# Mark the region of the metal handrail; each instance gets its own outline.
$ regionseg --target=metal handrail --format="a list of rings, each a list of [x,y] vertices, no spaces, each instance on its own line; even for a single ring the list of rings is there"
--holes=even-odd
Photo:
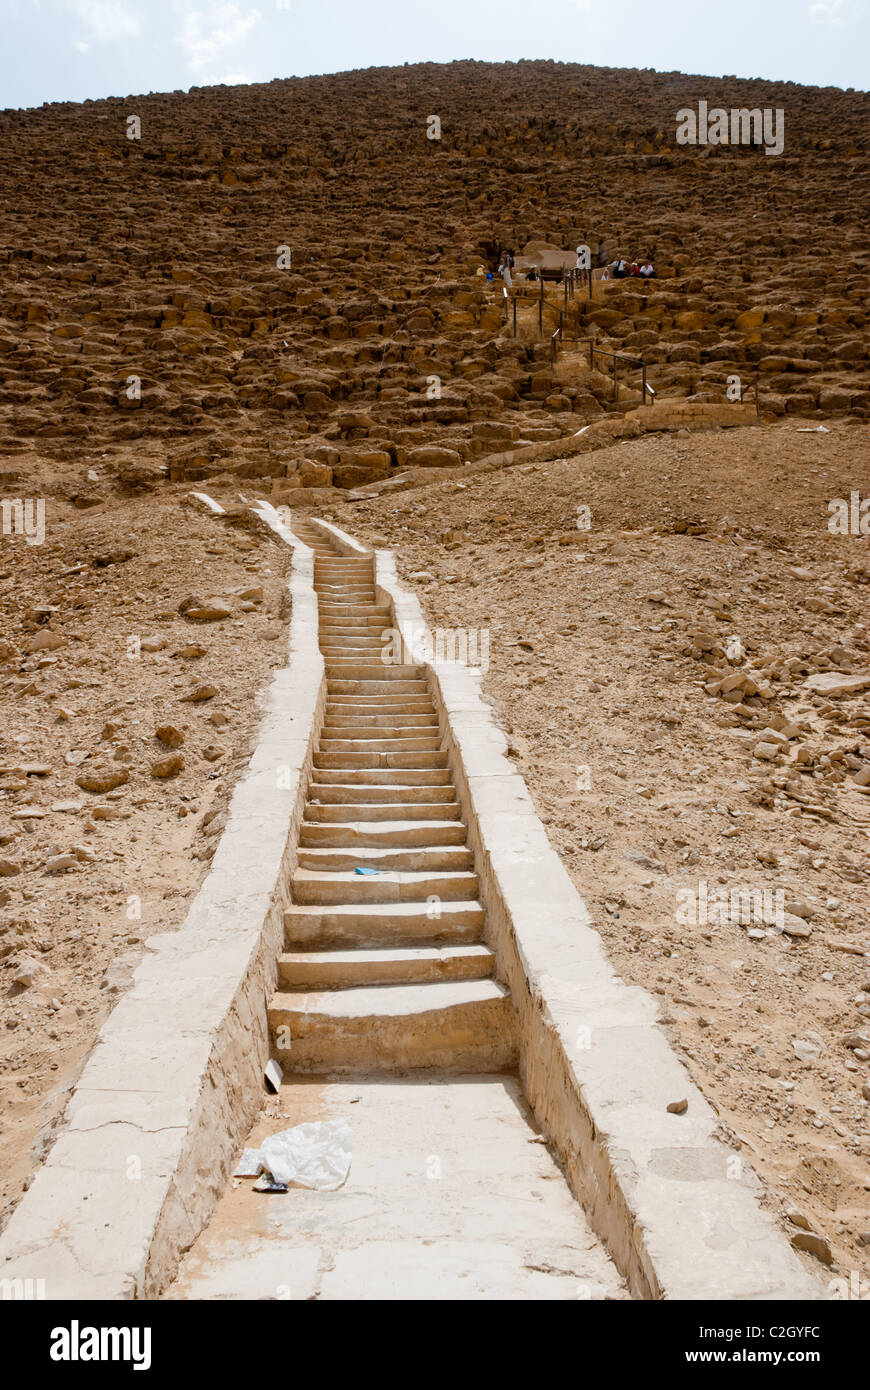
[[[557,359],[558,344],[565,345],[570,342],[579,343],[586,341],[584,337],[577,335],[570,337],[566,337],[564,330],[564,317],[562,311],[560,311],[560,322],[559,326],[551,336],[551,357],[554,364]]]
[[[555,310],[555,306],[545,299],[545,281],[543,275],[538,275],[539,291],[534,294],[525,294],[516,287],[509,296],[506,287],[504,291],[505,299],[509,298],[513,305],[513,336],[517,337],[517,302],[538,303],[538,321],[539,333],[543,336],[543,311],[546,304]],[[592,293],[592,271],[573,267],[564,269],[563,273],[564,297],[564,307],[559,311],[560,327],[568,307],[569,290],[573,299],[576,284],[586,284],[589,299]]]
[[[531,295],[515,290],[510,297],[513,307],[513,336],[517,337],[517,311],[516,307],[518,302],[534,303],[538,305],[538,317],[539,333],[543,335],[543,311],[546,304],[555,310],[555,306],[546,301],[544,293],[544,281],[540,280],[540,293]],[[560,323],[562,318],[562,311],[558,309]]]
[[[587,292],[587,298],[592,299],[592,270],[573,267],[564,271],[564,304],[566,311],[568,306],[569,290],[571,299],[575,297],[575,285],[580,284],[585,285]]]
[[[594,338],[589,338],[589,357],[590,369],[594,368],[595,353],[613,360],[614,400],[618,400],[618,384],[616,363],[622,361],[632,366],[640,366],[642,374],[642,405],[650,405],[655,401],[657,393],[647,379],[646,363],[643,356],[637,357],[594,346]],[[565,344],[563,311],[560,311],[560,324],[550,337],[551,363],[556,364],[559,346]],[[755,380],[751,383],[756,411],[756,416],[760,418],[760,408],[759,387],[760,373],[756,372]],[[574,270],[565,273],[573,277],[588,274],[591,282],[591,273]],[[516,335],[516,311],[514,307],[514,335]],[[580,337],[571,340],[579,342],[584,341]],[[741,392],[741,404],[743,401],[743,392]]]
[[[590,369],[594,367],[594,353],[611,358],[615,364],[619,361],[624,361],[630,365],[642,367],[642,404],[646,405],[648,392],[645,361],[643,357],[635,357],[595,347],[594,339],[589,339],[589,347]],[[613,375],[614,385],[613,399],[618,400],[618,382],[616,365],[614,365]]]

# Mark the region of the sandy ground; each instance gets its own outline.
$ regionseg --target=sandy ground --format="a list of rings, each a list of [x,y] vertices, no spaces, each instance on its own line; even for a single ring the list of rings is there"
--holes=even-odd
[[[785,1210],[825,1238],[837,1269],[870,1278],[870,972],[868,920],[870,709],[867,692],[827,699],[806,686],[807,679],[825,671],[870,672],[870,548],[866,536],[835,536],[828,528],[830,500],[870,493],[870,441],[866,427],[835,422],[828,433],[800,433],[797,421],[768,428],[652,436],[568,460],[527,465],[335,508],[335,519],[362,539],[396,547],[401,573],[419,588],[431,626],[489,633],[488,692],[550,836],[587,903],[618,972],[658,994],[665,1027],[694,1077]],[[771,922],[718,909],[719,895],[732,889],[770,891]],[[707,693],[727,673],[744,673],[743,692]],[[775,724],[787,751],[775,753]]]
[[[290,554],[255,531],[222,523],[187,505],[183,487],[141,497],[120,497],[108,476],[83,481],[93,505],[81,511],[68,500],[81,483],[52,464],[51,477],[30,474],[29,490],[46,494],[45,537],[40,546],[10,533],[0,539],[0,878],[0,1129],[0,1225],[5,1223],[38,1162],[96,1033],[136,966],[145,936],[180,924],[210,862],[234,782],[249,757],[260,697],[272,668],[285,663],[288,602],[284,580]],[[196,620],[177,611],[187,598],[224,598],[226,617]]]

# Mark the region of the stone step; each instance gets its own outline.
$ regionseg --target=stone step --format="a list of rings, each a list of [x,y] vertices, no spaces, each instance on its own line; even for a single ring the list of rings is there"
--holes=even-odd
[[[288,952],[278,956],[278,978],[282,991],[323,990],[397,983],[419,983],[449,980],[477,980],[492,977],[495,959],[489,948],[481,944],[466,945],[428,946],[349,950]]]
[[[353,557],[340,557],[333,555],[324,555],[316,557],[315,564],[315,574],[324,571],[332,573],[362,573],[373,574],[374,569],[373,558],[369,556]]]
[[[376,768],[344,769],[321,768],[317,767],[317,783],[327,785],[346,785],[369,786],[394,785],[399,782],[406,786],[445,786],[450,784],[451,776],[449,769],[445,768],[421,769],[392,769]]]
[[[355,641],[366,641],[381,640],[383,632],[390,633],[390,629],[385,627],[377,620],[364,620],[359,624],[355,625],[346,620],[330,624],[324,623],[319,624],[319,635],[321,640],[341,641],[351,639]]]
[[[319,992],[276,992],[268,1004],[268,1018],[284,1068],[307,1072],[425,1068],[489,1071],[511,1069],[517,1061],[516,1022],[508,991],[492,979],[419,984],[366,986]]]
[[[298,904],[309,904],[374,903],[385,905],[401,902],[424,902],[431,897],[446,901],[466,900],[475,897],[478,891],[478,880],[474,872],[458,870],[433,871],[386,871],[370,877],[350,872],[323,872],[297,868],[291,877],[293,901]]]
[[[303,821],[300,832],[300,844],[307,846],[358,847],[363,846],[391,846],[401,847],[424,846],[454,846],[466,844],[467,826],[461,821],[435,820],[392,820],[372,822],[355,822],[350,820],[339,822]]]
[[[356,627],[378,627],[381,631],[388,630],[393,626],[390,614],[382,611],[379,605],[368,603],[336,603],[320,595],[318,602],[318,620],[325,623],[349,624]]]
[[[358,646],[347,646],[337,645],[332,642],[320,642],[320,650],[328,669],[337,666],[355,666],[361,662],[379,663],[385,670],[389,670],[389,652],[380,637],[370,644]]]
[[[384,710],[381,705],[372,705],[360,709],[359,705],[343,705],[335,706],[328,702],[324,714],[324,727],[339,724],[344,728],[372,728],[419,727],[438,722],[432,701],[424,702],[414,708],[405,710],[393,709]]]
[[[370,557],[340,559],[336,557],[324,557],[316,557],[314,570],[316,578],[319,575],[346,577],[365,577],[373,580],[374,574],[374,564]]]
[[[428,687],[424,679],[381,680],[365,679],[353,679],[334,677],[327,679],[327,695],[388,695],[392,696],[429,694]]]
[[[358,661],[338,662],[327,661],[326,666],[327,679],[363,681],[371,680],[381,684],[388,681],[404,682],[423,680],[424,668],[415,665],[372,663],[362,659]]]
[[[386,740],[426,738],[439,740],[440,730],[437,722],[431,719],[426,723],[406,725],[398,722],[382,727],[339,724],[324,726],[321,736],[323,740],[334,741],[338,739],[358,743],[362,750],[370,743],[382,742]]]
[[[317,592],[321,601],[328,598],[341,602],[366,604],[374,602],[375,597],[374,592],[369,588],[365,590],[353,590],[349,589],[340,591],[324,590],[321,586]]]
[[[378,704],[363,706],[350,704],[336,706],[329,699],[324,714],[324,721],[347,723],[348,720],[352,722],[359,718],[387,718],[399,723],[403,723],[403,716],[432,719],[435,713],[430,701],[422,697],[411,696],[392,702],[386,702],[390,707],[386,708],[382,714],[375,714],[376,710],[380,711],[382,706]]]
[[[405,710],[388,710],[384,713],[374,713],[375,705],[370,709],[353,709],[351,705],[341,709],[333,709],[328,704],[324,714],[324,727],[360,728],[358,730],[393,730],[393,728],[416,728],[439,727],[438,718],[430,702],[428,710],[423,704],[417,709]]]
[[[474,941],[483,930],[485,919],[484,907],[477,900],[441,901],[435,904],[409,902],[386,905],[358,903],[328,904],[290,904],[284,911],[285,939],[288,948],[303,945],[325,949],[333,945],[376,946],[410,944],[437,941]]]
[[[359,604],[338,603],[327,598],[320,598],[318,604],[319,614],[321,618],[333,619],[346,617],[376,617],[384,620],[384,626],[388,628],[391,624],[391,611],[389,607],[375,602]]]
[[[313,757],[314,769],[387,769],[392,770],[412,768],[446,769],[448,765],[448,755],[446,750],[414,750],[399,752],[380,752],[370,749],[363,751],[331,752],[320,749]]]
[[[358,615],[349,614],[344,616],[326,617],[320,616],[319,629],[320,633],[331,632],[343,632],[363,634],[377,632],[391,631],[389,624],[390,620],[376,615]]]
[[[421,713],[430,714],[435,711],[431,696],[427,694],[387,696],[351,695],[330,695],[327,700],[326,715],[343,712],[353,715],[360,714],[370,714]]]
[[[319,556],[315,558],[314,571],[315,576],[364,576],[372,579],[374,573],[374,567],[371,558],[353,559],[341,559],[325,556]]]
[[[335,568],[331,565],[315,562],[314,573],[314,580],[315,586],[319,591],[324,587],[334,587],[349,584],[365,584],[371,591],[374,587],[374,574],[371,566],[355,567],[347,569]]]
[[[418,688],[410,692],[383,688],[383,682],[379,682],[381,688],[377,689],[374,682],[357,682],[361,688],[354,691],[329,691],[328,704],[339,701],[345,706],[352,704],[358,706],[361,712],[380,712],[381,705],[388,710],[391,701],[399,703],[409,700],[416,702],[426,700],[430,708],[434,708],[431,692],[423,677],[412,681]]]
[[[327,605],[321,600],[319,604],[319,631],[335,629],[364,632],[368,630],[389,631],[391,627],[391,619],[389,614],[359,612],[355,606],[347,613],[326,614],[322,611]]]
[[[405,728],[438,727],[438,721],[433,712],[376,714],[364,714],[333,711],[327,708],[323,727],[324,731],[338,728],[347,729],[393,729],[397,727]]]
[[[302,840],[297,850],[297,866],[317,872],[353,872],[357,866],[386,870],[425,872],[433,871],[473,870],[473,854],[464,843],[446,844],[440,835],[431,843],[415,844],[407,842],[407,831],[401,831],[401,838],[374,846],[352,840],[344,847],[321,843],[309,844]]]
[[[415,748],[427,749],[430,753],[433,748],[438,749],[441,744],[441,731],[438,724],[424,724],[420,727],[395,724],[390,728],[347,728],[340,724],[331,728],[323,728],[321,735],[321,748],[328,752],[330,744],[335,752],[335,744],[346,744],[348,750],[363,753],[373,748],[383,752],[391,752],[391,745],[396,745],[392,752],[408,752]]]
[[[363,661],[371,663],[379,662],[387,669],[390,664],[389,660],[382,660],[385,654],[388,659],[390,652],[379,638],[372,643],[352,646],[347,646],[323,641],[319,642],[319,649],[323,655],[327,666],[331,667],[337,663],[348,665]]]
[[[446,802],[430,804],[410,800],[405,802],[380,804],[368,803],[351,803],[322,804],[315,802],[306,802],[305,819],[312,822],[349,823],[390,820],[457,820],[462,818],[458,802]]]
[[[390,639],[390,629],[384,627],[380,620],[363,620],[357,625],[351,625],[347,622],[333,625],[319,624],[319,641],[341,641],[346,638],[377,639],[384,647]]]
[[[374,603],[377,598],[372,583],[368,581],[357,583],[352,582],[336,583],[320,581],[316,586],[318,596],[322,599],[332,599],[339,602],[360,600],[365,603]]]
[[[313,781],[308,787],[308,803],[321,805],[344,804],[349,806],[399,803],[406,804],[410,801],[420,804],[434,804],[453,803],[456,799],[455,790],[450,784],[431,786],[410,785],[402,783],[390,785],[325,784]]]
[[[360,739],[322,738],[320,747],[323,752],[360,752],[367,751],[384,752],[439,751],[440,737],[419,735],[401,738]]]

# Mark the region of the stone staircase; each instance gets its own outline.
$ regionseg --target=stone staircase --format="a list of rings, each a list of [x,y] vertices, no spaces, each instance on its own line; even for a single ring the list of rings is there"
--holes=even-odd
[[[279,986],[269,1004],[269,1022],[282,1063],[294,1071],[336,1071],[432,1067],[479,1071],[504,1070],[515,1061],[515,1019],[508,991],[493,978],[494,955],[483,940],[485,915],[467,835],[423,668],[383,662],[384,630],[392,626],[390,606],[376,601],[373,555],[345,556],[310,523],[294,522],[295,533],[315,551],[315,587],[319,597],[320,637],[328,683],[327,706],[304,813],[290,907],[285,911],[286,949],[279,959]]]

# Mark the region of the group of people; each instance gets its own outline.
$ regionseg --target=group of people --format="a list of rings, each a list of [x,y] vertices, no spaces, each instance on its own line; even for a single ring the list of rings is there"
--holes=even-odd
[[[625,258],[620,256],[603,268],[602,280],[636,277],[648,279],[656,278],[655,268],[651,260],[647,257],[639,261],[630,262]]]
[[[619,256],[603,268],[602,280],[618,279],[634,277],[646,279],[656,278],[656,271],[653,263],[647,256],[638,261],[629,262],[624,256]],[[515,259],[511,251],[506,250],[501,253],[496,273],[508,288],[512,288],[512,275]],[[537,279],[537,267],[531,267],[526,276],[527,280]],[[580,264],[580,256],[581,248],[578,248],[578,267]]]

